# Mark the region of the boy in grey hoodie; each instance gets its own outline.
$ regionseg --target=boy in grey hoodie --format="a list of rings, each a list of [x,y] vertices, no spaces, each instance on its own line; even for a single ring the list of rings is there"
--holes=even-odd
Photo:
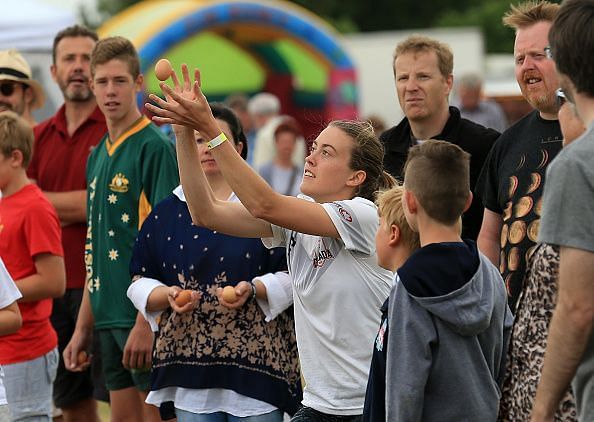
[[[396,282],[389,299],[386,383],[386,416],[388,421],[496,421],[500,393],[499,385],[503,375],[505,354],[513,317],[508,307],[506,290],[499,272],[478,250],[474,241],[460,239],[461,214],[470,206],[472,198],[469,183],[469,155],[457,146],[447,142],[429,140],[411,148],[405,168],[403,206],[406,218],[412,229],[419,232],[421,246],[397,271]]]

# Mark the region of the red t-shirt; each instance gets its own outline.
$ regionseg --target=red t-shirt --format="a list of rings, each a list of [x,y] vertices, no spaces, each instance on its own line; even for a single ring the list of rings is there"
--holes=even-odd
[[[19,280],[36,273],[33,257],[42,253],[63,256],[60,225],[55,209],[36,185],[30,184],[15,193],[0,200],[0,256],[18,288]],[[50,322],[50,316],[52,308],[52,298],[31,302],[20,302],[19,307],[23,321],[22,327],[17,333],[1,337],[0,342],[0,364],[16,363],[35,359],[47,353],[57,346],[57,336]]]
[[[34,130],[36,139],[32,160],[27,171],[29,177],[36,180],[37,184],[43,191],[54,192],[60,192],[86,189],[86,165],[89,153],[107,132],[105,119],[98,106],[89,117],[75,132],[72,137],[68,136],[64,105],[54,116],[36,126]],[[86,232],[86,221],[62,227],[62,242],[65,254],[65,262],[67,282],[67,288],[83,288],[85,279],[84,250]]]

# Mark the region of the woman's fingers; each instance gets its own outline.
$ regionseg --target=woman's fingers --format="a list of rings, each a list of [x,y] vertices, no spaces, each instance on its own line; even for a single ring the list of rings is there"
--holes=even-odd
[[[179,105],[185,109],[190,109],[194,101],[191,99],[186,98],[180,93],[176,92],[170,87],[164,83],[160,83],[160,86],[163,92],[173,100],[174,105]],[[170,110],[173,107],[169,107]]]
[[[145,105],[148,110],[149,110],[157,116],[166,118],[175,119],[178,117],[176,113],[160,107],[150,103],[146,103]]]
[[[175,120],[170,118],[166,118],[157,116],[153,116],[152,119],[155,123],[163,124],[182,125],[182,126],[184,125]]]
[[[174,101],[179,103],[179,99],[182,98],[180,94],[172,89],[172,88],[162,81],[159,85],[163,93],[171,97]]]
[[[174,85],[176,91],[179,91],[181,88],[179,80],[175,71],[174,69],[171,74],[171,78]]]
[[[196,68],[194,71],[194,77],[195,83],[199,84],[198,85],[198,87],[201,87],[201,75],[200,70]]]
[[[158,96],[154,94],[149,94],[149,98],[150,100],[158,105],[160,109],[166,109],[170,107],[170,103],[164,100]],[[154,104],[148,103],[145,104],[155,107]]]
[[[207,101],[203,94],[201,90],[200,83],[197,81],[195,81],[193,85],[193,92],[196,98],[199,99],[202,97],[204,98],[204,101]]]
[[[183,85],[184,91],[190,91],[191,83],[191,81],[189,73],[188,67],[184,62],[181,67],[184,84]]]
[[[146,103],[147,108],[154,113],[160,117],[167,117],[174,118],[179,116],[181,108],[183,108],[177,100],[182,98],[178,94],[171,90],[171,88],[166,85],[162,87],[163,91],[166,95],[170,97],[167,101],[154,94],[149,94],[149,99],[156,104]]]

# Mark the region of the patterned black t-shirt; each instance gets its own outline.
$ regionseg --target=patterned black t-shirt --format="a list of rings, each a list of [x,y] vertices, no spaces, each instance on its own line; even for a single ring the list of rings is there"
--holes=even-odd
[[[477,191],[481,192],[483,203],[486,208],[502,216],[503,222],[500,241],[500,270],[508,290],[510,308],[514,311],[516,302],[522,288],[522,283],[528,259],[535,249],[539,226],[546,167],[562,148],[562,136],[558,120],[546,120],[541,118],[538,111],[533,111],[501,135],[490,152],[477,183]]]

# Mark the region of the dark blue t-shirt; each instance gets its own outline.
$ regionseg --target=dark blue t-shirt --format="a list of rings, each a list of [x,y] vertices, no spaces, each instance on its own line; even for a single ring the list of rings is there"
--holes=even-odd
[[[386,367],[388,328],[388,314],[389,298],[387,298],[381,308],[381,321],[379,330],[375,340],[365,399],[363,415],[362,420],[371,422],[376,421],[385,421],[385,393],[386,385],[385,381],[386,373]]]

